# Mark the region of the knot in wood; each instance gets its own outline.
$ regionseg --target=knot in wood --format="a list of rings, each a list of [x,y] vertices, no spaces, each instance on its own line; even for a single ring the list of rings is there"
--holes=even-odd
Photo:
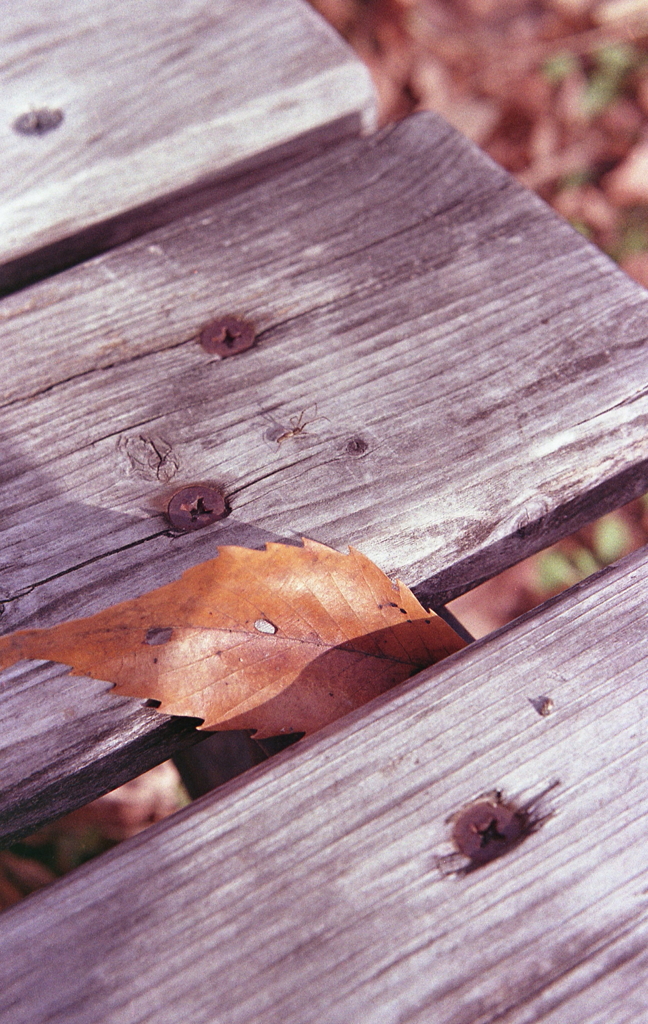
[[[13,128],[18,134],[27,135],[41,135],[56,128],[62,123],[64,115],[60,109],[41,108],[21,115],[14,121]]]

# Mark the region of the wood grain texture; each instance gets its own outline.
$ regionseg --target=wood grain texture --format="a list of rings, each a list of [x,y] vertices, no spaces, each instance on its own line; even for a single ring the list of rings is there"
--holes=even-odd
[[[175,1021],[287,1024],[430,1024],[483,1024],[505,1019],[508,1024],[578,1020],[580,1024],[641,1024],[648,1008],[647,782],[648,634],[644,625],[648,554],[643,550],[411,681],[25,901],[1,916],[0,1008],[11,1024]],[[479,793],[495,787],[523,799],[535,796],[555,778],[561,783],[546,799],[553,816],[514,851],[467,876],[443,876],[436,860],[448,850],[448,815]],[[542,718],[531,703],[542,693],[554,698],[554,712]]]
[[[3,631],[86,615],[177,578],[185,568],[213,556],[217,543],[261,546],[265,541],[309,536],[342,550],[351,542],[391,574],[401,576],[430,604],[451,597],[648,488],[646,370],[647,294],[433,114],[422,115],[370,140],[349,143],[154,234],[0,302],[3,335],[0,596],[4,600]],[[200,480],[221,483],[233,513],[209,530],[180,537],[170,534],[163,511],[176,486]],[[200,327],[215,314],[232,311],[252,316],[259,328],[258,346],[240,356],[219,362],[196,344]],[[94,690],[68,721],[69,742],[58,732],[48,749],[94,750]],[[63,767],[51,766],[66,808],[104,791],[105,761],[98,758],[94,794],[76,784],[78,765],[62,757]],[[98,702],[95,710],[124,731],[124,755],[112,749],[117,775],[126,770],[130,730],[140,711],[123,727],[122,712]],[[279,444],[275,438],[299,422],[305,428]],[[27,781],[33,774],[23,745],[18,751]],[[147,765],[133,763],[133,774],[164,756],[161,743]]]
[[[13,264],[6,272],[9,284],[19,281],[19,260],[25,257],[33,272],[45,273],[58,252],[50,246],[123,214],[222,174],[248,160],[303,134],[338,123],[342,132],[372,125],[374,104],[368,71],[330,27],[302,0],[181,0],[171,7],[162,0],[134,4],[126,0],[99,0],[90,5],[84,0],[39,0],[26,6],[11,6],[4,14],[0,56],[1,134],[4,158],[0,176],[1,263]],[[12,128],[17,117],[43,107],[62,111],[65,117],[58,128],[42,135],[21,135]],[[128,237],[128,225],[120,222],[120,236]],[[28,257],[39,249],[40,266]]]
[[[446,600],[648,487],[646,352],[648,333],[648,294],[470,144],[432,115],[420,115],[371,140],[352,142],[217,205],[0,302],[4,365],[1,412],[2,596],[7,602],[4,630],[85,614],[176,577],[183,568],[211,556],[217,543],[258,544],[307,535],[342,550],[350,542],[409,585],[432,579],[428,600]],[[224,486],[232,509],[230,518],[197,535],[170,538],[163,513],[170,494],[180,484],[203,480]],[[245,313],[258,325],[258,344],[238,357],[218,361],[196,344],[200,329],[214,314]],[[278,443],[297,423],[304,429]]]
[[[71,677],[64,666],[32,662],[3,673],[0,685],[0,846],[8,846],[51,821],[120,785],[203,737],[194,730],[198,720],[165,716],[143,705],[142,701],[114,697],[109,694],[109,686],[83,677]]]

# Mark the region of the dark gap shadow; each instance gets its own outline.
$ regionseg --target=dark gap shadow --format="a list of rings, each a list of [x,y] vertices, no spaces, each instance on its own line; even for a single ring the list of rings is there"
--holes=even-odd
[[[215,734],[197,730],[202,720],[158,714],[138,699],[110,697],[91,686],[93,681],[71,676],[32,688],[25,684],[34,672],[47,678],[55,666],[29,661],[18,672],[10,669],[0,675],[0,721],[8,715],[8,744],[2,750],[4,772],[0,774],[1,837],[8,843],[85,804],[175,755],[191,796],[201,794],[263,760],[266,756],[247,733]],[[77,501],[58,491],[46,468],[33,466],[30,459],[7,443],[0,474],[0,554],[0,634],[23,628],[42,628],[87,615],[178,579],[185,570],[216,556],[219,544],[261,548],[268,542],[298,543],[230,516],[191,534],[179,534],[161,513],[137,516]],[[29,554],[44,548],[51,553],[52,575],[41,579],[41,564]],[[35,717],[48,725],[33,729]]]
[[[31,626],[42,627],[67,619],[84,616],[177,579],[183,571],[216,555],[216,546],[232,544],[261,549],[267,541],[297,544],[295,538],[284,538],[230,516],[193,534],[177,535],[161,515],[142,518],[76,502],[62,495],[52,525],[52,532],[63,529],[82,538],[87,524],[92,523],[94,544],[80,546],[81,562],[9,603],[0,623],[1,633]],[[439,588],[432,579],[413,589],[424,605],[434,608],[466,641],[473,638],[438,601],[458,587],[461,594],[496,572],[535,551],[572,532],[581,522],[587,522],[648,489],[648,459],[537,523],[519,529],[516,535],[455,566],[436,579],[454,579],[453,587]],[[283,713],[276,737],[260,741],[250,740],[249,732],[210,734],[196,732],[196,720],[167,719],[182,730],[181,745],[196,744],[179,757],[178,764],[192,796],[204,793],[259,762],[259,746],[268,757],[296,741],[297,722],[290,736],[279,732],[287,724]],[[176,739],[166,744],[162,728],[155,744],[141,739],[144,756],[138,760],[136,774],[177,753]],[[28,546],[46,544],[42,522],[26,514],[20,524],[21,543]],[[133,777],[134,762],[123,764],[126,747],[120,742],[117,729],[111,781]],[[31,471],[27,460],[17,458],[10,477],[0,477],[0,486],[11,497],[21,476]],[[321,670],[339,656],[340,648],[323,655],[300,678],[301,687],[308,683],[308,673]],[[84,779],[79,806],[105,790],[106,786]],[[2,574],[2,587],[6,594],[12,572],[11,564]],[[269,703],[275,711],[286,698],[281,695]],[[142,715],[151,712],[140,706]],[[24,714],[34,713],[31,705]],[[43,484],[50,486],[43,473]]]
[[[134,239],[152,230],[241,192],[306,160],[310,160],[324,150],[361,134],[361,120],[359,114],[351,114],[316,129],[312,129],[294,139],[230,166],[211,177],[201,179],[181,189],[93,225],[41,248],[0,265],[0,298]]]
[[[180,774],[183,783],[192,800],[207,793],[265,760],[277,750],[267,749],[264,742],[254,742],[246,730],[233,730],[226,732],[215,732],[207,734],[193,746],[175,754],[173,760]]]
[[[648,457],[587,492],[578,496],[547,515],[522,526],[513,534],[454,564],[411,588],[418,599],[426,607],[437,609],[532,555],[547,548],[604,515],[619,508],[648,491]]]

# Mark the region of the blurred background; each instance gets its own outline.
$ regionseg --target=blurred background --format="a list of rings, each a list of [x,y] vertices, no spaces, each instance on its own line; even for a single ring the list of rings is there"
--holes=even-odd
[[[648,0],[339,0],[312,0],[314,6],[334,25],[369,66],[379,95],[381,124],[386,124],[417,110],[434,110],[442,115],[529,188],[533,189],[644,286],[648,286]]]
[[[561,214],[643,286],[648,288],[648,0],[311,0],[313,5],[351,45],[370,68],[378,94],[381,126],[421,109],[437,111]],[[185,805],[190,799],[174,764],[168,762],[55,823],[0,856],[0,910],[48,882]],[[646,496],[609,515],[452,602],[451,609],[477,638],[486,634],[640,546],[648,540],[648,501]],[[249,761],[263,760],[263,752],[246,751]],[[226,779],[216,773],[212,785]]]

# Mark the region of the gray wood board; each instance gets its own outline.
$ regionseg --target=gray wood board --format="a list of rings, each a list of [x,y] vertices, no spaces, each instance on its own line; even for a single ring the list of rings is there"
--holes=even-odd
[[[217,544],[260,545],[307,535],[341,549],[352,542],[387,571],[412,584],[431,578],[430,601],[454,595],[646,487],[645,341],[648,323],[647,294],[465,140],[432,115],[420,115],[370,140],[352,142],[186,220],[0,302],[3,337],[0,587],[5,604],[3,631],[83,616],[176,578],[189,566],[214,556]],[[222,482],[233,510],[228,519],[194,535],[171,535],[162,511],[176,485],[199,480]],[[239,357],[218,361],[196,345],[198,330],[212,315],[234,311],[253,317],[259,328],[259,344]],[[64,742],[59,731],[49,749],[94,750],[93,707],[106,719],[111,710],[89,689]],[[87,788],[76,790],[74,762],[51,766],[64,808],[89,798]],[[124,727],[124,753],[113,747],[110,780],[127,769],[128,739],[140,709],[131,706],[128,728],[116,709],[113,736]],[[301,417],[306,429],[278,444],[276,436]],[[104,759],[95,774],[97,794],[106,788]],[[20,674],[3,686],[8,698]]]
[[[648,633],[644,625],[648,554],[645,549],[452,657],[30,898],[1,916],[0,1008],[10,1024],[126,1022],[266,1024],[485,1024],[489,1022],[561,1024],[641,1024],[648,1009],[648,872],[645,855],[647,808]],[[558,778],[561,784],[544,798],[545,825],[504,856],[464,876],[441,874],[436,860],[450,849],[448,816],[476,795],[495,788],[526,802]],[[531,703],[541,694],[553,697],[554,711],[542,718]]]
[[[448,599],[574,528],[581,521],[648,488],[647,383],[648,294],[479,151],[433,115],[420,115],[373,139],[350,142],[244,193],[0,302],[4,372],[0,387],[2,552],[0,568],[5,630],[84,614],[177,577],[181,570],[214,554],[217,543],[258,544],[307,535],[339,549],[354,543],[386,571],[412,585],[433,577],[436,600]],[[223,484],[232,510],[229,518],[201,533],[171,538],[163,511],[174,488],[196,480]],[[258,345],[238,356],[219,361],[196,344],[200,328],[212,316],[232,312],[249,316],[257,324]],[[472,571],[457,578],[457,565],[468,560]],[[278,442],[294,425],[304,429]]]
[[[39,249],[41,275],[58,255],[52,244],[221,173],[316,128],[353,121],[357,132],[372,125],[375,106],[369,72],[324,20],[301,0],[182,0],[172,6],[160,0],[135,5],[127,0],[37,0],[26,6],[10,5],[3,13],[3,39],[0,45],[0,133],[4,157],[0,175],[1,263],[11,262],[9,282],[20,272],[13,263]],[[64,120],[47,134],[19,134],[13,127],[18,116],[44,108],[63,111]],[[129,228],[122,222],[119,227],[122,238]],[[34,273],[39,263],[26,259]]]
[[[82,677],[70,676],[65,666],[30,662],[3,673],[0,685],[0,845],[8,846],[51,821],[131,779],[203,737],[195,728],[198,720],[165,716],[137,701],[113,697],[107,684]]]

